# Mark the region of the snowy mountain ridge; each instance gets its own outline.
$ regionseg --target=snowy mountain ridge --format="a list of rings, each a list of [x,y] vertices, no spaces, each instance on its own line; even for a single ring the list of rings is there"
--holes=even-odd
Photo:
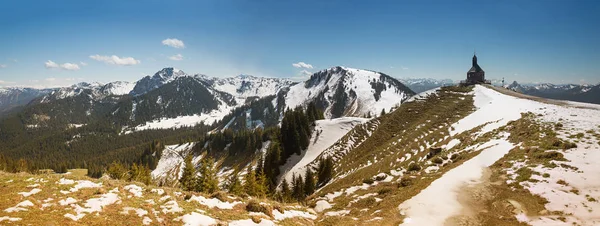
[[[308,103],[313,101],[324,110],[325,118],[336,118],[344,116],[363,116],[372,114],[375,115],[383,111],[389,112],[391,108],[398,105],[415,93],[397,80],[389,76],[382,73],[372,71],[342,67],[338,66],[314,73],[307,81],[291,86],[285,96],[285,107],[291,109]]]

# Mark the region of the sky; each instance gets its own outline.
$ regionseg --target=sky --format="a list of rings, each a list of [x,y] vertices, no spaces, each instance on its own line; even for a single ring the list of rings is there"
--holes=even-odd
[[[96,1],[39,1],[21,0],[3,2],[0,12],[0,86],[57,87],[81,82],[136,81],[165,67],[175,67],[189,74],[197,73],[218,77],[228,77],[243,74],[270,77],[290,77],[303,80],[311,73],[338,65],[383,72],[396,78],[427,78],[460,80],[465,78],[475,50],[488,79],[503,79],[508,81],[595,84],[600,81],[600,1],[578,1],[554,0],[532,1],[356,1],[352,0],[304,1],[243,0],[195,1],[110,0]]]

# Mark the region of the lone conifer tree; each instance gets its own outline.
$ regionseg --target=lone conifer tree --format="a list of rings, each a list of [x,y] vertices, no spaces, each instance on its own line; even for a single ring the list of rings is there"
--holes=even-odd
[[[317,186],[319,187],[323,186],[328,182],[330,181],[333,175],[333,161],[331,157],[326,157],[328,158],[322,158],[319,162],[318,171],[318,175]]]
[[[304,184],[304,191],[306,196],[308,196],[315,192],[315,182],[313,173],[311,169],[309,167],[306,172]]]
[[[192,162],[192,156],[190,153],[185,159],[184,165],[184,169],[181,177],[179,180],[181,188],[186,191],[190,191],[195,190],[196,184],[196,177],[195,179],[196,172],[195,168]]]
[[[241,182],[238,177],[239,177],[237,173],[235,173],[230,177],[229,184],[229,190],[228,188],[229,193],[240,196],[244,191],[242,190],[244,190],[242,185]]]
[[[218,186],[219,181],[215,171],[213,167],[214,163],[214,160],[210,157],[206,157],[202,160],[200,170],[200,175],[198,179],[198,188],[197,190],[201,192],[211,193],[215,192],[219,189]]]

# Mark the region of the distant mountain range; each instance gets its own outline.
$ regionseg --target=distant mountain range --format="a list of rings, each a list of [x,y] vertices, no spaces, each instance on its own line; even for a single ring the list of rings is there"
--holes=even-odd
[[[600,84],[596,85],[581,85],[571,84],[557,85],[548,83],[536,84],[520,84],[515,81],[511,84],[504,86],[507,88],[517,92],[529,95],[534,96],[552,99],[563,100],[575,101],[580,102],[600,104]]]
[[[45,89],[23,88],[14,88],[0,88],[0,116],[8,112],[16,107],[22,106],[27,104],[34,99],[47,94],[53,91],[53,89]]]
[[[416,93],[424,92],[425,91],[444,86],[452,85],[456,84],[458,84],[450,79],[441,79],[421,78],[403,78],[398,80],[400,81]]]
[[[69,87],[43,90],[29,89],[4,89],[0,94],[0,104],[5,111],[10,106],[21,106],[20,116],[29,128],[40,128],[59,125],[83,125],[100,120],[123,128],[124,133],[148,129],[161,129],[193,126],[199,123],[210,124],[224,120],[227,115],[231,116],[225,120],[248,118],[245,127],[261,126],[276,123],[284,110],[306,105],[312,101],[324,111],[327,118],[336,118],[346,116],[358,116],[377,115],[382,111],[388,111],[416,93],[401,82],[387,75],[378,72],[342,67],[335,67],[314,73],[307,81],[298,83],[284,78],[266,78],[244,75],[227,78],[217,78],[199,74],[190,75],[176,68],[165,68],[134,83],[119,81],[105,84],[95,83],[79,83]],[[231,115],[237,109],[242,107],[248,110],[238,110],[238,115]],[[28,94],[27,98],[15,90]],[[253,102],[261,103],[252,105]]]

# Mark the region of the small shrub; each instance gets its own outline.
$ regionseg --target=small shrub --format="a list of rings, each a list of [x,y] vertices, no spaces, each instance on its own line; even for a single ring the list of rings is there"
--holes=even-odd
[[[429,159],[442,152],[442,148],[440,147],[432,147],[427,155],[427,159]]]
[[[378,176],[374,179],[377,181],[382,181],[386,179],[387,177],[387,175],[382,175]]]
[[[363,183],[368,184],[370,185],[374,183],[374,180],[371,178],[367,178],[363,180]]]
[[[574,188],[569,191],[575,194],[578,195],[579,195],[579,190],[575,188]]]
[[[445,156],[440,157],[444,160],[448,160],[448,157],[444,155]]]
[[[279,211],[280,213],[284,213],[284,208],[280,205],[276,205],[272,207],[274,208],[272,209],[275,209]],[[316,203],[313,204],[316,206]],[[311,207],[314,208],[314,207],[315,206]]]
[[[451,155],[450,159],[453,161],[455,161],[459,159],[459,154],[455,153]]]
[[[421,166],[420,166],[417,164],[413,162],[414,163],[410,163],[408,166],[408,171],[417,171],[421,170]]]
[[[269,206],[261,205],[258,201],[254,200],[250,200],[246,206],[246,210],[250,212],[262,212],[269,216],[273,216],[272,213],[272,208]]]
[[[435,157],[432,161],[437,164],[442,164],[443,163],[443,159],[439,157],[436,158]]]
[[[353,204],[352,206],[356,208],[368,208],[372,207],[377,203],[374,197],[367,197],[369,198],[362,199]]]
[[[562,153],[561,153],[554,151],[550,151],[548,152],[543,152],[534,154],[534,157],[540,159],[546,159],[561,160],[565,160]]]
[[[571,149],[573,148],[577,148],[577,145],[575,143],[569,142],[565,142],[562,147],[564,151],[565,150]]]
[[[213,193],[211,196],[211,198],[215,198],[219,200],[224,202],[228,202],[232,200],[228,197],[227,193],[226,193],[222,191],[220,191]]]
[[[530,179],[533,172],[530,168],[526,167],[523,167],[519,169],[515,172],[519,175],[516,178],[517,181],[520,182],[526,181]]]
[[[393,190],[394,189],[387,187],[385,187],[383,188],[378,191],[378,195],[384,195],[392,192]]]
[[[189,193],[186,193],[184,197],[184,200],[188,200],[192,198],[190,197],[193,196]]]
[[[549,173],[545,173],[542,175],[545,179],[546,178],[550,177],[550,174]]]
[[[562,180],[558,180],[557,183],[558,184],[565,185],[563,186],[568,186],[568,183],[565,181],[561,179]]]
[[[412,179],[409,177],[403,177],[400,182],[399,185],[401,187],[406,187],[412,185]]]

